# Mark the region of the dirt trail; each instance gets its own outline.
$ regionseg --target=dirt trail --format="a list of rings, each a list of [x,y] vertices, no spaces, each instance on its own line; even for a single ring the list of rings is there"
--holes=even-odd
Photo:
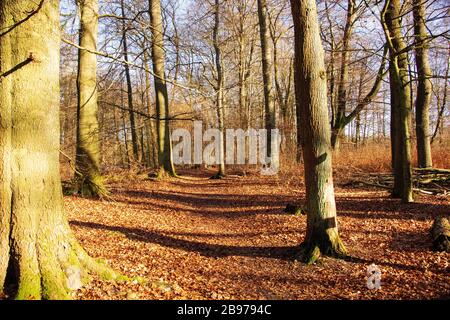
[[[113,201],[98,201],[66,196],[66,205],[71,225],[79,239],[90,254],[107,259],[110,264],[127,275],[144,277],[149,282],[118,284],[96,280],[76,293],[76,297],[82,299],[311,299],[431,298],[449,297],[450,287],[449,253],[431,253],[428,234],[434,215],[450,212],[450,207],[447,198],[420,198],[418,204],[404,205],[388,198],[385,192],[350,189],[337,189],[338,218],[342,237],[352,257],[346,261],[324,258],[316,265],[306,266],[294,258],[306,226],[305,216],[286,215],[282,210],[287,203],[297,201],[303,197],[301,185],[292,185],[290,178],[256,177],[231,177],[221,180],[208,180],[208,173],[202,172],[192,176],[164,181],[128,181],[126,186],[118,183],[113,184]],[[382,269],[382,289],[369,291],[366,286],[366,269],[373,262]]]

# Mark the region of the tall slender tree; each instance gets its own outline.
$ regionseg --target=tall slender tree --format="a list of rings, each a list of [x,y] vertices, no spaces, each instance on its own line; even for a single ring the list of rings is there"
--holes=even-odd
[[[123,55],[125,63],[124,66],[125,75],[127,87],[128,111],[129,111],[130,127],[132,142],[133,157],[135,161],[140,161],[138,136],[135,116],[133,98],[133,94],[131,78],[129,63],[129,54],[127,32],[126,20],[125,7],[124,0],[120,0],[121,9],[122,35]]]
[[[161,5],[160,0],[149,0],[149,10],[152,38],[152,55],[154,78],[157,124],[158,146],[158,157],[159,163],[158,178],[168,174],[172,176],[176,176],[176,172],[174,166],[172,158],[172,149],[170,135],[170,121],[169,102],[168,93],[165,75],[165,58],[163,32],[163,28],[161,12]]]
[[[213,43],[215,54],[215,62],[217,77],[217,83],[215,87],[216,95],[216,107],[218,123],[218,127],[221,135],[219,141],[219,150],[216,150],[216,157],[218,157],[219,164],[219,168],[217,174],[212,177],[215,178],[221,178],[225,176],[225,158],[224,154],[225,150],[224,127],[224,123],[225,119],[224,114],[224,76],[223,67],[222,56],[219,38],[220,18],[220,0],[215,0],[214,7],[214,16],[213,39]]]
[[[264,102],[265,128],[267,131],[267,152],[269,157],[271,154],[271,129],[275,129],[275,94],[273,86],[272,68],[271,67],[272,57],[270,46],[270,35],[268,25],[267,3],[266,0],[257,0],[258,8],[258,13],[260,33],[262,64],[262,69],[264,92]]]
[[[294,24],[295,40],[295,81],[296,103],[300,111],[302,147],[305,168],[304,172],[306,189],[307,228],[305,239],[302,245],[304,261],[312,263],[321,255],[342,256],[346,254],[346,249],[339,236],[338,230],[332,173],[332,153],[330,139],[330,129],[328,121],[326,70],[324,60],[324,52],[321,40],[317,14],[316,0],[291,0],[291,7]]]
[[[339,150],[340,144],[340,140],[346,126],[352,122],[361,111],[369,105],[377,95],[381,87],[382,81],[385,73],[386,59],[388,48],[385,45],[383,54],[375,80],[371,88],[365,96],[360,93],[360,98],[356,106],[353,110],[348,110],[347,100],[349,99],[348,89],[349,83],[349,54],[351,51],[351,42],[353,30],[357,15],[356,1],[352,0],[348,0],[347,10],[347,14],[342,43],[340,50],[341,54],[339,76],[339,80],[337,84],[337,99],[334,99],[334,89],[330,90],[332,115],[331,124],[331,145],[334,150]],[[332,78],[330,82],[331,86],[335,86],[334,73],[332,69],[330,73]],[[331,52],[331,63],[333,63],[335,53]],[[331,44],[334,49],[333,38]],[[330,67],[333,68],[332,64]]]
[[[341,51],[340,71],[337,92],[337,103],[335,112],[333,114],[334,116],[332,120],[332,129],[331,144],[334,149],[338,149],[339,147],[340,136],[342,133],[344,127],[343,123],[345,118],[347,97],[347,91],[349,72],[349,66],[348,62],[350,50],[353,28],[356,14],[355,9],[355,0],[347,0],[347,13],[342,42]]]
[[[431,142],[431,138],[429,124],[429,111],[432,92],[431,74],[432,74],[429,62],[427,37],[428,38],[425,20],[426,14],[425,2],[421,0],[413,3],[414,26],[415,42],[415,57],[417,72],[417,89],[415,105],[417,150],[418,166],[423,168],[432,167]]]
[[[80,47],[88,50],[78,49],[78,66],[77,89],[78,96],[77,111],[77,137],[75,174],[76,188],[80,194],[91,196],[101,196],[107,193],[100,171],[100,152],[98,110],[97,71],[97,56],[91,52],[96,51],[98,34],[98,0],[78,0],[81,15],[79,39]]]
[[[64,212],[59,165],[59,105],[60,101],[59,70],[60,27],[59,22],[59,0],[28,1],[24,0],[1,0],[0,5],[0,291],[10,284],[16,287],[15,298],[20,299],[63,299],[70,298],[69,291],[79,287],[87,272],[98,272],[106,278],[118,278],[117,274],[106,266],[89,257],[81,247],[71,231]]]

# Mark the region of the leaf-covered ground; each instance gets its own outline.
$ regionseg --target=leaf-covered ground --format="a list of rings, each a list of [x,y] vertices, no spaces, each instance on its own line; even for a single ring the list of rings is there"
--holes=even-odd
[[[128,283],[115,283],[96,279],[75,293],[75,298],[84,299],[385,299],[450,298],[450,254],[432,252],[428,233],[435,215],[450,213],[449,198],[417,195],[415,204],[403,205],[389,198],[387,192],[372,190],[336,188],[338,215],[341,236],[351,256],[346,260],[323,258],[315,265],[307,266],[294,258],[306,229],[306,216],[283,213],[286,203],[302,202],[305,189],[295,176],[263,177],[255,175],[243,177],[232,176],[222,180],[210,180],[208,172],[191,172],[185,177],[161,181],[128,179],[124,182],[111,182],[112,200],[100,201],[72,196],[64,198],[71,225],[81,243],[92,256],[105,258],[109,264],[127,276],[140,278]],[[381,269],[381,290],[367,290],[367,267],[373,262]]]

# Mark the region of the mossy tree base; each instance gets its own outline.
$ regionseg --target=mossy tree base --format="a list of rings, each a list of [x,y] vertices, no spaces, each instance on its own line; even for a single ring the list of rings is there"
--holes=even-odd
[[[300,246],[300,257],[303,262],[307,264],[312,264],[316,262],[321,256],[328,256],[342,259],[347,256],[347,251],[345,247],[338,234],[337,230],[331,229],[324,231],[309,239],[304,241]]]
[[[60,19],[59,0],[38,1],[1,0],[0,5],[0,30],[9,30],[0,37],[0,70],[11,70],[23,62],[23,58],[29,56],[28,64],[0,80],[0,267],[0,292],[10,288],[14,291],[12,296],[18,299],[71,299],[71,291],[81,287],[84,282],[88,281],[90,274],[97,274],[106,279],[124,279],[120,275],[105,264],[90,257],[82,248],[71,231],[65,214],[59,169],[60,139],[59,115],[60,93],[59,85],[60,75],[59,62],[60,38]],[[82,172],[95,172],[90,169]]]
[[[5,275],[0,275],[0,279],[7,279],[4,283],[0,283],[0,292],[5,288],[13,288],[12,296],[18,300],[38,300],[42,299],[53,300],[67,300],[72,298],[71,292],[80,288],[89,281],[94,274],[105,280],[127,281],[128,279],[112,269],[103,261],[90,257],[79,244],[71,232],[67,224],[59,224],[53,226],[53,232],[49,234],[47,226],[39,228],[35,236],[37,242],[24,246],[17,244],[15,238],[11,240],[12,246],[8,258],[9,266]]]
[[[161,168],[157,171],[156,175],[156,179],[158,180],[162,180],[168,178],[178,178],[179,176],[175,171],[171,170],[167,170],[163,168]]]
[[[77,194],[83,197],[103,198],[108,196],[109,192],[104,183],[104,179],[100,176],[94,177],[84,177],[80,175],[74,179],[72,187],[73,188],[70,193]]]

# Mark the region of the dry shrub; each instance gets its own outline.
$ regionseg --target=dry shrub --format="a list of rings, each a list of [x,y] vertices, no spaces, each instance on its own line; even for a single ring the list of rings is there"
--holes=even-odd
[[[390,171],[391,165],[391,154],[389,143],[369,143],[356,147],[353,145],[342,145],[339,151],[335,151],[333,161],[334,167],[337,171],[344,170],[342,171],[353,170],[368,172],[386,172]]]

